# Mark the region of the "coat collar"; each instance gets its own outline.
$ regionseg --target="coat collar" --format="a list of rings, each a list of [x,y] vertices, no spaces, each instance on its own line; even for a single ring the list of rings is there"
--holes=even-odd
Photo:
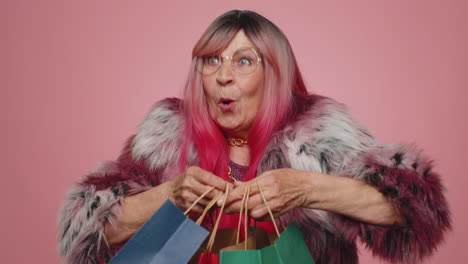
[[[290,167],[303,170],[330,173],[339,171],[343,166],[344,155],[350,156],[357,155],[375,142],[364,127],[353,121],[344,105],[330,98],[317,95],[297,97],[293,116],[287,124],[274,133],[261,159],[258,174],[269,170]],[[155,104],[140,125],[138,133],[133,140],[131,150],[134,160],[146,160],[148,166],[153,170],[160,168],[174,168],[174,163],[179,160],[183,136],[184,118],[180,107],[182,100],[175,98],[168,98]],[[188,165],[198,165],[198,158],[193,145],[189,150]]]

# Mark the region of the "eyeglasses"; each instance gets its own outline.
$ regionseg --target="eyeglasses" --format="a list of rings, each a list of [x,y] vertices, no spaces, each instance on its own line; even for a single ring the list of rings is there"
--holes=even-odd
[[[197,71],[205,75],[209,75],[217,72],[225,60],[231,60],[231,66],[235,72],[244,75],[249,74],[253,72],[261,61],[261,59],[258,55],[255,49],[248,47],[244,48],[240,48],[234,53],[232,57],[226,56],[217,55],[207,56],[203,56],[197,57],[196,63],[196,67]]]

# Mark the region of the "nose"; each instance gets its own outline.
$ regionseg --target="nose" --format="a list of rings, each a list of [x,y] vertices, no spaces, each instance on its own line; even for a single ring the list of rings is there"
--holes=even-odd
[[[221,86],[226,86],[230,85],[234,83],[234,75],[233,70],[230,64],[227,60],[225,60],[220,67],[220,68],[217,73],[216,78],[217,83]]]

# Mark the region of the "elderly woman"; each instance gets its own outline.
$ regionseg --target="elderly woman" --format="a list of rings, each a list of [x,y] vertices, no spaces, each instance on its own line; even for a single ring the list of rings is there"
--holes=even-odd
[[[237,222],[245,182],[259,181],[272,210],[279,221],[288,223],[294,220],[298,222],[312,255],[317,263],[358,263],[355,239],[359,237],[375,255],[393,262],[416,262],[433,253],[450,227],[449,213],[439,175],[432,170],[431,161],[425,157],[417,147],[410,145],[383,145],[376,142],[366,129],[351,118],[345,106],[329,98],[308,93],[289,43],[282,31],[267,19],[254,12],[234,10],[221,15],[208,28],[194,47],[192,65],[186,87],[184,100],[168,99],[158,102],[143,121],[137,134],[130,137],[117,161],[104,163],[86,176],[69,191],[58,219],[60,244],[59,249],[66,261],[72,263],[106,263],[119,249],[168,198],[182,209],[186,209],[203,193],[211,187],[216,187],[191,212],[201,212],[218,191],[224,191],[227,181],[234,188],[228,196],[220,198],[218,205],[226,201],[226,213]],[[256,184],[252,184],[248,207],[252,218],[266,221],[267,211]],[[265,221],[265,229],[272,223]]]

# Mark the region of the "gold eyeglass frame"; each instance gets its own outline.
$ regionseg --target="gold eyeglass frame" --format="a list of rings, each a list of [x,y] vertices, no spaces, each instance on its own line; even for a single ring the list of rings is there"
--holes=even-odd
[[[257,50],[252,47],[242,47],[238,49],[237,49],[232,56],[226,56],[218,55],[208,56],[211,57],[219,57],[221,61],[222,62],[218,64],[219,66],[212,72],[208,73],[204,73],[203,70],[203,58],[209,55],[202,56],[198,56],[196,57],[195,66],[196,71],[204,75],[210,75],[216,73],[221,67],[224,63],[224,60],[229,60],[231,64],[231,66],[234,72],[241,75],[247,75],[253,73],[258,66],[258,64],[260,64],[262,60],[257,51]],[[255,66],[250,73],[242,73],[240,72],[232,61],[235,56],[239,51],[243,51],[244,50],[249,50],[253,51],[257,58],[258,59],[254,62],[253,62]]]

